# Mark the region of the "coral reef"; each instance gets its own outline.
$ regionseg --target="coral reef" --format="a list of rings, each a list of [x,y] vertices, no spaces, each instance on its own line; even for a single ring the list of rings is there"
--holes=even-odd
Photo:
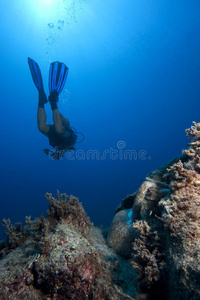
[[[22,224],[11,225],[10,220],[3,220],[3,224],[6,228],[7,240],[1,246],[0,253],[1,257],[0,264],[0,297],[2,300],[13,299],[28,299],[32,300],[37,299],[72,299],[76,300],[85,299],[106,300],[113,299],[134,299],[135,289],[132,278],[136,279],[136,275],[129,262],[120,257],[111,249],[107,247],[105,240],[100,229],[94,227],[85,212],[82,205],[76,197],[58,193],[56,198],[47,192],[46,197],[50,202],[46,217],[42,216],[32,221],[30,217],[26,217],[26,224],[23,229]]]
[[[194,123],[194,126],[186,130],[190,140],[189,149],[183,151],[183,155],[166,164],[160,168],[150,173],[137,191],[133,194],[127,197],[117,209],[117,213],[112,223],[114,223],[118,213],[124,211],[124,215],[132,208],[132,225],[134,230],[130,238],[130,232],[121,228],[122,233],[115,229],[116,233],[113,248],[118,251],[116,245],[120,245],[128,238],[133,241],[131,250],[130,243],[126,243],[132,256],[131,262],[138,275],[137,286],[138,292],[137,297],[143,299],[164,300],[191,299],[196,300],[200,299],[200,270],[199,266],[200,258],[200,152],[200,123]],[[138,236],[134,233],[137,232]]]
[[[87,299],[102,300],[124,300],[128,299],[147,300],[196,300],[200,299],[200,270],[199,265],[200,257],[200,124],[194,122],[193,126],[185,131],[190,139],[189,149],[183,150],[183,154],[148,175],[137,191],[125,198],[116,210],[116,214],[108,231],[95,228],[86,214],[82,205],[76,197],[58,193],[56,198],[47,192],[46,197],[50,202],[46,217],[42,216],[32,221],[30,217],[26,217],[24,227],[19,223],[12,225],[10,219],[4,219],[2,223],[6,230],[7,240],[0,243],[0,299],[37,299],[66,299],[83,300]]]

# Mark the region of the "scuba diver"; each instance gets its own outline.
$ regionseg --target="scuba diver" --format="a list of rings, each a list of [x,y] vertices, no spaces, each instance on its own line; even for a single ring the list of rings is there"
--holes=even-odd
[[[43,152],[53,159],[61,159],[66,151],[70,151],[75,149],[74,146],[76,144],[77,136],[77,132],[70,127],[69,120],[62,115],[59,111],[57,105],[59,99],[59,95],[63,89],[67,78],[68,72],[67,66],[63,63],[57,61],[50,64],[49,75],[49,88],[50,94],[48,100],[44,91],[43,82],[42,78],[41,71],[38,64],[32,59],[28,56],[28,62],[33,81],[39,93],[39,98],[37,116],[37,122],[39,131],[43,134],[49,138],[49,143],[55,150],[44,149]],[[44,106],[49,100],[53,115],[53,120],[54,124],[50,125],[46,124],[46,115],[45,111]]]

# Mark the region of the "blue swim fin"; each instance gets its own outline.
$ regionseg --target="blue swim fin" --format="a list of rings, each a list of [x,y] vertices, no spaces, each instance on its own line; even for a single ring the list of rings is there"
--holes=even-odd
[[[38,64],[34,60],[29,57],[28,58],[28,62],[32,77],[34,83],[39,92],[44,90],[43,86],[43,82],[40,68]]]
[[[46,95],[44,91],[43,83],[41,71],[39,65],[34,60],[29,57],[28,58],[28,62],[32,78],[35,85],[39,93],[39,105],[40,107],[44,107],[44,104],[48,102]]]
[[[58,94],[59,95],[63,89],[67,78],[69,68],[63,63],[57,61],[52,63],[51,62],[49,73],[49,89],[50,93],[56,91]]]

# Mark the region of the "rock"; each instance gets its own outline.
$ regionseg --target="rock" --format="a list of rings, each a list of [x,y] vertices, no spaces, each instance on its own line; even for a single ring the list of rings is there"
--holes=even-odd
[[[186,300],[196,300],[200,299],[200,270],[199,266],[200,258],[200,190],[199,186],[200,178],[200,123],[195,123],[191,128],[186,130],[190,140],[190,149],[184,150],[184,154],[158,169],[150,173],[137,192],[134,198],[133,208],[132,225],[134,230],[138,232],[139,236],[133,240],[132,254],[132,266],[137,272],[138,278],[137,282],[138,292],[137,298],[145,297],[155,300],[175,300],[179,299]],[[114,250],[120,252],[118,249],[122,244],[125,249],[124,234],[120,235],[123,230],[119,230],[118,239],[116,234],[112,246]],[[118,231],[114,226],[121,226],[122,221],[117,222],[118,218],[116,215],[111,226],[111,236],[112,231]],[[121,219],[128,214],[125,209],[123,214],[121,210]],[[129,250],[131,245],[127,243]]]
[[[134,300],[135,290],[134,282],[136,279],[136,274],[132,268],[130,263],[120,257],[111,249],[107,246],[100,229],[93,226],[86,214],[81,204],[76,197],[58,193],[57,200],[50,194],[45,195],[50,201],[49,209],[46,218],[42,216],[31,222],[30,216],[26,218],[26,224],[24,228],[18,223],[13,226],[9,219],[2,222],[6,226],[8,238],[6,242],[2,244],[0,252],[2,259],[0,259],[0,300],[15,299],[15,300],[22,299],[33,300],[52,299],[61,300],[65,299],[82,300],[90,299],[99,300],[113,300],[130,299]]]
[[[128,209],[130,210],[122,210],[117,213],[113,219],[108,235],[107,240],[108,245],[118,254],[125,258],[130,258],[132,250],[132,243],[137,235],[137,233],[134,229],[132,225],[132,209]]]
[[[19,223],[12,225],[10,219],[4,220],[2,224],[6,227],[7,240],[0,243],[0,299],[24,299],[37,300],[41,299],[104,300],[129,300],[136,296],[135,283],[137,287],[137,299],[160,300],[200,300],[200,270],[199,266],[200,258],[200,134],[200,123],[195,123],[187,132],[191,141],[189,150],[184,150],[183,156],[150,173],[137,191],[123,200],[122,204],[118,208],[107,236],[107,245],[100,229],[95,228],[86,214],[82,205],[76,197],[57,193],[57,200],[50,194],[46,195],[50,202],[47,217],[42,216],[32,221],[30,217],[26,217],[24,227]]]

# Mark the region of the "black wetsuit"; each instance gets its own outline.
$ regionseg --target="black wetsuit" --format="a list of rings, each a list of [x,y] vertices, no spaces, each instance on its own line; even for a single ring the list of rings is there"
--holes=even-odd
[[[69,126],[64,125],[65,130],[70,133],[70,136],[66,137],[65,134],[63,136],[59,136],[55,131],[55,126],[53,125],[49,125],[50,127],[48,134],[47,132],[47,136],[49,139],[49,145],[55,148],[60,151],[65,150],[67,147],[70,151],[70,147],[72,149],[76,142],[77,136],[71,127]]]

